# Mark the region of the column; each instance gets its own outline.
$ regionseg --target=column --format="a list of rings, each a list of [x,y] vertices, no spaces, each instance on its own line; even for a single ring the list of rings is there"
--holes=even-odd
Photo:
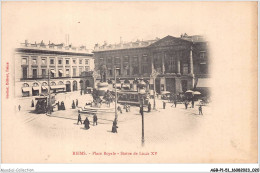
[[[138,60],[139,68],[139,75],[143,74],[142,73],[142,62],[141,64],[142,60],[142,56],[139,55],[138,58],[139,62]]]
[[[180,58],[178,56],[177,61],[177,75],[181,75],[180,70]]]
[[[165,74],[165,59],[166,53],[163,52],[162,55],[162,74]]]
[[[154,68],[154,54],[151,54],[151,73],[153,73],[155,69]]]
[[[133,75],[132,74],[132,57],[131,56],[127,57],[129,58],[129,67],[128,65],[129,71],[129,76]]]
[[[28,56],[28,78],[32,78],[32,67],[31,69],[32,64],[32,60],[31,56]]]
[[[38,66],[37,71],[38,75],[37,73],[38,77],[41,77],[42,73],[41,68],[41,57],[39,56],[37,56],[37,64]]]
[[[55,72],[54,76],[57,77],[58,77],[58,63],[59,57],[55,56],[57,57],[54,57],[55,65]]]
[[[66,72],[65,69],[66,71],[65,65],[66,67],[66,57],[68,56],[62,58],[62,64],[63,62],[62,66],[63,64],[62,70],[63,72],[62,77],[66,76],[65,75],[64,73]],[[66,83],[65,81],[64,85]],[[71,74],[71,71],[70,72]]]
[[[193,57],[192,52],[193,48],[191,46],[190,53],[190,57],[189,55],[190,61],[190,74],[193,74]]]
[[[124,57],[123,56],[120,58],[121,62],[120,66],[121,72],[121,76],[124,76],[124,68],[123,61]]]
[[[112,59],[112,78],[115,74],[115,57],[111,57]]]

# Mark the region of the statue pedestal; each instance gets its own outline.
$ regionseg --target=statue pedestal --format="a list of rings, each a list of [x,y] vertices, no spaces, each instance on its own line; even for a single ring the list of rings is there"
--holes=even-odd
[[[108,89],[108,83],[106,82],[99,82],[97,85],[97,89],[100,96],[104,96],[105,93]]]

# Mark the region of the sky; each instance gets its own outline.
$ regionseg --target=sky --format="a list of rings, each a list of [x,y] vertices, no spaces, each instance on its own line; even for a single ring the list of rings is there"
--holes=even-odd
[[[66,34],[68,34],[70,43],[75,46],[86,45],[88,49],[92,49],[96,43],[103,44],[106,40],[109,44],[120,43],[120,36],[124,42],[154,39],[157,37],[162,38],[168,35],[179,37],[183,32],[189,35],[206,34],[208,30],[203,20],[208,19],[209,12],[206,17],[203,12],[203,5],[190,2],[181,3],[175,2],[87,2],[3,2],[2,7],[4,12],[2,16],[7,18],[5,22],[8,28],[12,30],[15,37],[16,42],[24,42],[26,39],[30,42],[40,42],[42,39],[46,44],[50,41],[56,43],[65,43]]]

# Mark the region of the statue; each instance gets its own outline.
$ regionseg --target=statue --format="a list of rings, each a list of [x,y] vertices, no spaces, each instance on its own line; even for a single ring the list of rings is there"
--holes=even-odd
[[[106,82],[106,72],[107,68],[106,70],[106,65],[102,65],[100,68],[100,72],[101,80],[100,82]]]

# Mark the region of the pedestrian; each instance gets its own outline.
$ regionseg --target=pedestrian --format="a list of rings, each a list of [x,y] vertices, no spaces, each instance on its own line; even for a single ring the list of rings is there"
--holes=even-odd
[[[199,116],[200,114],[203,115],[202,110],[202,106],[200,104],[199,109]]]
[[[21,110],[21,106],[19,104],[18,106],[18,110],[20,111]]]
[[[192,101],[192,108],[194,108],[194,100],[193,97],[191,103]]]
[[[76,99],[76,107],[78,107],[78,99]]]
[[[113,121],[112,132],[113,133],[117,133],[117,128],[118,128],[117,124],[116,119]]]
[[[143,107],[144,106],[140,105],[140,111],[139,111],[142,116],[143,114]]]
[[[185,109],[189,108],[188,107],[188,103],[189,104],[187,100],[183,103],[185,104]]]
[[[93,125],[94,127],[96,123],[97,126],[97,121],[98,119],[96,114],[94,114],[93,119]]]
[[[34,107],[34,100],[32,100],[31,105],[31,107]]]
[[[77,126],[80,121],[81,125],[82,123],[80,112],[78,115],[78,119]]]
[[[60,104],[58,100],[57,105],[59,111],[60,109]]]
[[[86,129],[89,129],[91,127],[89,125],[90,123],[87,117],[86,118],[83,123],[84,123]]]
[[[72,105],[72,109],[73,109],[77,108],[75,107],[75,103],[73,99]]]
[[[149,101],[148,106],[148,112],[152,111],[151,110],[151,105]]]
[[[177,101],[175,99],[174,101],[175,109],[177,105]]]
[[[163,109],[167,108],[166,107],[166,103],[167,102],[163,101]]]
[[[119,105],[117,109],[122,115],[122,110],[120,106]]]

